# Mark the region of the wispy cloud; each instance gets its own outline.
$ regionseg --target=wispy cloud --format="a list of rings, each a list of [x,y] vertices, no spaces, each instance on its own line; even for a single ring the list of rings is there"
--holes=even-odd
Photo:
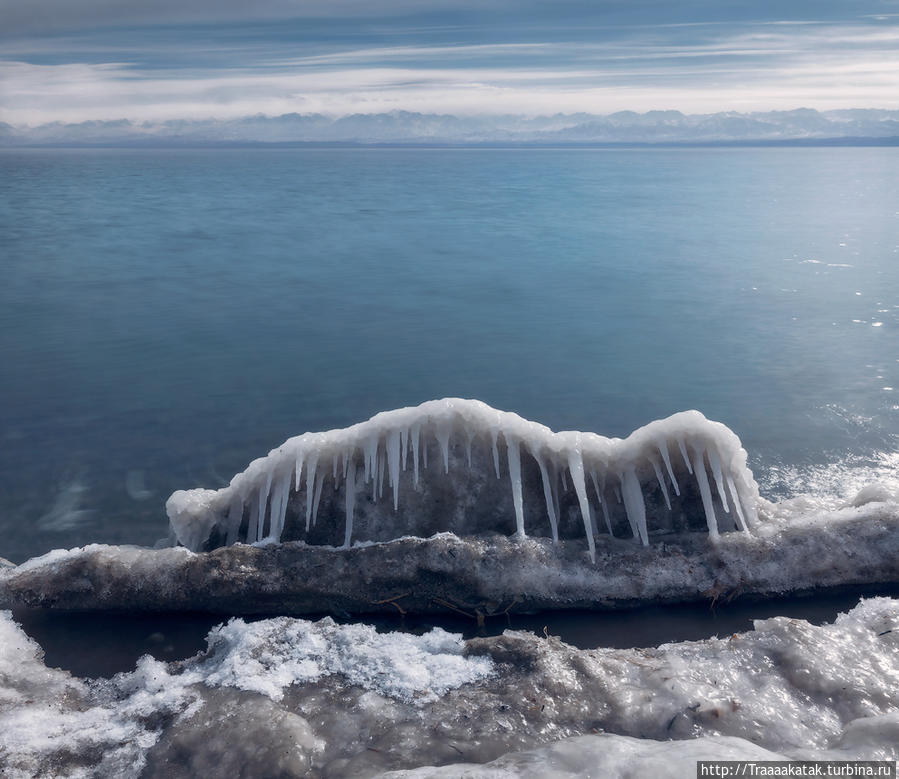
[[[6,42],[6,60],[0,63],[0,120],[19,125],[124,118],[139,121],[208,117],[229,118],[258,113],[318,112],[333,115],[403,110],[466,115],[512,113],[527,115],[582,111],[598,113],[669,108],[696,113],[730,109],[742,111],[795,108],[899,107],[899,24],[881,18],[842,24],[803,19],[770,19],[727,25],[715,20],[639,23],[633,19],[591,36],[538,38],[532,24],[526,40],[472,40],[471,25],[457,33],[460,39],[431,42],[408,25],[379,45],[375,34],[359,34],[299,45],[290,37],[230,30],[186,47],[184,29],[159,33],[141,28],[117,48],[116,37],[23,37]]]

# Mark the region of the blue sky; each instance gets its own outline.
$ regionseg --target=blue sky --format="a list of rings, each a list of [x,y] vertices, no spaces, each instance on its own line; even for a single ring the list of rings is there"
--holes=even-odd
[[[137,121],[188,118],[230,118],[252,114],[313,113],[336,115],[402,110],[463,115],[498,114],[609,113],[620,110],[678,109],[687,113],[808,108],[899,107],[899,0],[702,1],[618,0],[536,2],[532,0],[432,0],[428,2],[355,0],[156,0],[0,0],[0,120],[19,125],[125,118]]]

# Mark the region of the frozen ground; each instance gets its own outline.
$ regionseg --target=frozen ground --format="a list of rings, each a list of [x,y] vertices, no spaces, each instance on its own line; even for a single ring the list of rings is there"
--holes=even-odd
[[[169,665],[144,656],[134,670],[107,680],[84,680],[44,665],[40,648],[20,630],[8,611],[0,614],[0,770],[9,777],[333,776],[376,776],[387,771],[412,771],[411,776],[643,776],[649,769],[664,777],[691,774],[699,758],[899,758],[899,601],[876,597],[821,627],[781,617],[756,622],[751,632],[642,650],[578,650],[554,638],[518,632],[466,641],[438,629],[421,636],[379,634],[364,624],[337,626],[330,618],[315,622],[283,617],[247,624],[236,618],[210,632],[208,652]]]

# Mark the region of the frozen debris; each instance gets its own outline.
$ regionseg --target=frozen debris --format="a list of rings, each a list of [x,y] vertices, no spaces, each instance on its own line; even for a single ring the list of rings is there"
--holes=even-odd
[[[644,426],[623,440],[575,431],[558,432],[474,400],[445,399],[378,414],[368,421],[347,428],[293,437],[234,477],[229,486],[215,491],[200,489],[174,492],[165,506],[177,541],[194,552],[239,542],[252,543],[298,539],[347,547],[355,540],[375,541],[439,531],[506,532],[506,516],[514,516],[515,536],[542,535],[558,540],[560,532],[573,533],[568,514],[576,514],[591,557],[595,561],[596,516],[603,514],[603,532],[613,533],[617,515],[631,537],[648,546],[653,531],[669,527],[665,516],[693,518],[700,513],[713,540],[724,530],[750,531],[756,520],[758,491],[738,437],[723,424],[710,421],[697,411],[686,411]],[[484,477],[492,470],[504,486],[502,493]],[[446,518],[444,526],[428,524],[437,512]],[[422,496],[435,498],[429,507]]]

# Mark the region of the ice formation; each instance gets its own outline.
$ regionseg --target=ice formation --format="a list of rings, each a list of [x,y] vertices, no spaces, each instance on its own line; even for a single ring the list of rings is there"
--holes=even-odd
[[[746,633],[644,649],[576,649],[555,638],[519,632],[467,640],[436,630],[421,636],[377,633],[372,627],[280,618],[248,623],[236,619],[210,633],[207,652],[170,664],[144,656],[133,671],[98,680],[79,679],[42,663],[41,650],[16,624],[8,611],[0,614],[0,774],[16,779],[38,775],[61,777],[113,776],[175,779],[194,776],[380,776],[384,771],[413,770],[408,776],[582,776],[585,768],[609,779],[646,775],[677,776],[694,771],[696,759],[899,759],[899,601],[879,598],[864,601],[826,626],[780,617],[759,621]]]
[[[445,399],[378,414],[368,421],[347,428],[293,437],[234,477],[229,486],[216,491],[201,489],[175,492],[165,504],[176,540],[194,552],[229,544],[296,540],[347,547],[355,540],[382,541],[406,535],[426,536],[439,531],[468,532],[511,531],[517,538],[542,534],[556,541],[579,532],[595,561],[597,534],[625,532],[646,546],[654,530],[693,528],[699,514],[712,540],[723,530],[749,531],[755,523],[758,492],[738,437],[724,425],[710,421],[697,411],[687,411],[650,423],[621,440],[578,431],[559,432],[475,400]]]

